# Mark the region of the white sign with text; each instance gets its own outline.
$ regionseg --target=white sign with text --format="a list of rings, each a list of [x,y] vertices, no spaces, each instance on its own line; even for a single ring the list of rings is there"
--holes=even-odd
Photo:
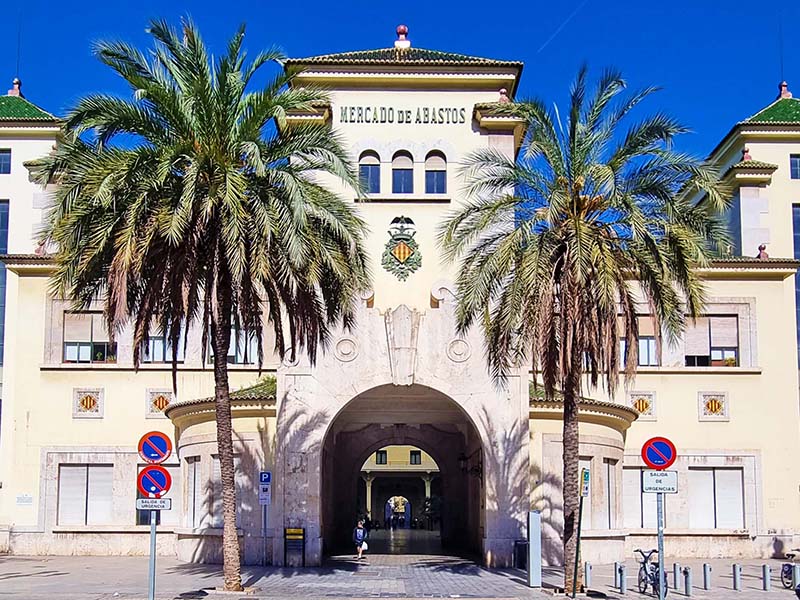
[[[642,491],[645,493],[661,493],[674,494],[678,493],[678,480],[677,471],[644,470],[642,478]]]

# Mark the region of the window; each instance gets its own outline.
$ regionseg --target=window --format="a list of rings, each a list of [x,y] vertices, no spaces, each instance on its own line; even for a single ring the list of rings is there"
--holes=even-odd
[[[103,363],[116,362],[116,344],[110,343],[102,313],[98,312],[75,312],[65,311],[64,315],[63,346],[63,362],[70,363]]]
[[[181,486],[179,477],[180,467],[174,466],[161,465],[166,468],[172,478],[172,485],[168,493],[163,496],[172,500],[172,506],[171,510],[165,511],[156,511],[156,525],[177,525],[181,511],[179,503]],[[150,525],[150,511],[144,510],[136,510],[136,525]],[[137,489],[137,499],[146,497]],[[146,465],[139,465],[139,472]]]
[[[213,458],[213,467],[211,491],[212,491],[210,518],[210,527],[215,528],[223,528],[223,505],[220,462],[219,457],[215,455]],[[234,456],[235,484],[237,506],[236,507],[236,526],[240,527],[242,509],[244,496],[245,483],[241,468],[239,456]]]
[[[2,366],[4,361],[4,341],[6,294],[6,269],[5,264],[0,264],[0,366]],[[9,207],[9,200],[0,200],[0,253],[5,254],[8,250]]]
[[[738,317],[734,315],[716,316],[698,317],[694,323],[690,319],[687,324],[684,341],[685,362],[686,366],[739,366],[739,360]]]
[[[657,529],[657,519],[656,494],[642,492],[642,468],[623,468],[622,496],[623,504],[623,524],[626,529]],[[667,516],[665,502],[664,513],[665,524]]]
[[[413,465],[421,465],[421,451],[417,450],[411,450],[410,453],[410,464]]]
[[[656,334],[653,319],[648,315],[637,315],[637,323],[639,336],[638,353],[638,366],[659,366],[659,362]],[[626,359],[627,347],[627,341],[624,337],[620,339],[620,359],[621,367],[624,368]],[[619,331],[621,336],[625,334],[623,318],[619,317],[618,322]]]
[[[57,524],[62,525],[106,525],[112,523],[113,483],[113,465],[84,465],[59,465],[58,482],[58,507]]]
[[[615,529],[616,525],[616,471],[617,461],[609,459],[603,459],[606,481],[606,501],[607,523],[608,529]]]
[[[11,149],[0,149],[0,175],[5,174],[10,174],[11,170]]]
[[[381,465],[387,465],[388,461],[387,450],[378,450],[376,453],[376,464]]]
[[[790,155],[790,175],[791,179],[800,179],[800,155]]]
[[[141,361],[144,363],[171,363],[172,359],[172,345],[167,336],[160,332],[154,335],[151,335],[143,342],[141,350]],[[178,343],[178,351],[177,356],[178,362],[183,362],[185,358],[185,332],[182,330]]]
[[[244,330],[232,327],[227,359],[228,364],[252,365],[257,363],[258,357],[258,346],[255,334],[250,334]],[[209,358],[209,362],[213,362],[213,349],[209,333]]]
[[[425,163],[425,194],[442,194],[446,193],[446,160],[443,154],[438,151],[432,151],[427,155]]]
[[[411,155],[407,152],[403,151],[399,151],[394,156],[392,160],[392,193],[398,194],[403,193],[408,194],[413,193],[413,160]]]
[[[380,161],[377,153],[370,151],[366,151],[361,154],[359,161],[359,178],[365,191],[370,194],[376,194],[380,192]]]
[[[690,468],[688,474],[689,516],[689,528],[694,529],[743,529],[745,525],[744,512],[743,469],[739,468]]]
[[[204,482],[201,479],[200,456],[186,457],[187,495],[186,526],[192,528],[198,528],[202,526],[205,513],[203,500],[205,488]]]

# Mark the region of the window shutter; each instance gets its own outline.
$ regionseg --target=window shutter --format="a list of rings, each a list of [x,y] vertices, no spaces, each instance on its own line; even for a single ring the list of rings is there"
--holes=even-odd
[[[688,475],[689,517],[689,528],[694,529],[711,529],[715,528],[714,509],[714,474],[712,469],[689,469]]]
[[[201,528],[204,515],[204,510],[203,495],[204,487],[200,477],[200,461],[199,457],[187,457],[187,499],[188,503],[187,512],[187,526],[194,528]]]
[[[183,513],[182,509],[181,478],[181,470],[179,466],[166,466],[167,471],[169,472],[172,479],[172,485],[169,491],[164,497],[172,500],[172,509],[168,511],[161,511],[161,524],[174,526],[179,524],[179,516]]]
[[[209,526],[213,528],[223,528],[223,507],[221,477],[221,468],[219,456],[213,456],[212,491],[212,501],[210,504],[211,508],[209,518]]]
[[[644,336],[655,337],[655,330],[653,320],[651,316],[647,315],[643,316],[638,316],[637,319],[639,334],[640,337],[646,337]]]
[[[583,499],[583,511],[581,525],[581,532],[593,529],[592,514],[592,498],[594,491],[592,484],[591,468],[591,459],[587,458],[581,458],[579,461],[579,477],[583,469],[590,469],[590,477],[589,496]]]
[[[91,315],[84,313],[74,313],[64,312],[64,342],[87,342],[91,341]]]
[[[706,317],[698,317],[695,323],[688,319],[687,320],[684,343],[685,351],[685,355],[696,356],[706,356],[710,355],[709,331],[709,319]]]
[[[91,315],[92,317],[92,342],[109,342],[109,337],[104,318],[102,314],[98,313],[95,313]]]
[[[657,494],[651,493],[641,493],[642,511],[642,526],[646,529],[657,529]],[[642,470],[639,470],[639,485],[641,490]],[[665,522],[666,524],[666,505],[664,507]]]
[[[622,486],[623,524],[626,529],[641,529],[641,481],[640,470],[637,468],[623,468]]]
[[[59,525],[84,525],[86,521],[86,498],[87,470],[85,465],[59,465],[58,495],[58,516],[57,520]]]
[[[113,465],[89,465],[88,470],[87,503],[87,525],[105,525],[113,523]]]
[[[616,517],[615,513],[616,499],[616,462],[605,458],[604,463],[606,483],[606,506],[607,520],[606,524],[609,529],[614,529],[616,526]]]
[[[743,469],[731,468],[715,469],[715,496],[717,516],[716,521],[716,527],[720,529],[743,529],[745,525],[744,519]]]
[[[710,317],[711,337],[711,345],[715,347],[738,347],[738,318],[735,316],[726,316],[722,317]]]

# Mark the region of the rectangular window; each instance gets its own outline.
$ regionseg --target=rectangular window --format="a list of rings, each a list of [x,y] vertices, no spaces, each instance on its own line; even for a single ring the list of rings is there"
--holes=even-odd
[[[388,461],[387,450],[378,450],[376,453],[376,464],[381,465],[387,465]]]
[[[210,527],[215,528],[223,528],[223,505],[220,460],[218,456],[213,456],[212,490],[210,522]],[[234,456],[235,484],[237,506],[236,507],[236,526],[240,527],[243,500],[244,496],[245,483],[241,469],[239,456]]]
[[[172,506],[171,510],[165,511],[156,511],[156,525],[177,525],[179,521],[179,516],[181,513],[181,508],[179,504],[181,498],[180,489],[180,466],[172,466],[162,465],[167,469],[172,479],[172,485],[168,493],[163,496],[172,500]],[[136,510],[136,525],[150,525],[150,511],[146,511]],[[145,497],[137,490],[137,499]],[[139,465],[138,469],[139,473],[146,465]]]
[[[427,170],[425,174],[426,178],[426,187],[425,192],[428,194],[442,194],[446,193],[446,171]]]
[[[791,179],[800,179],[800,155],[790,155],[790,175]]]
[[[244,330],[232,327],[227,358],[227,364],[250,365],[257,364],[258,356],[258,347],[256,338],[254,334],[250,334]],[[213,362],[213,349],[209,333],[209,346],[208,359],[209,363]]]
[[[110,343],[103,316],[101,312],[78,312],[64,311],[63,344],[63,362],[74,363],[111,363],[116,362],[116,344]]]
[[[657,529],[657,517],[656,494],[642,492],[642,468],[623,468],[622,496],[623,504],[623,524],[626,529]],[[666,525],[667,517],[665,504],[664,509],[664,519]]]
[[[411,450],[410,453],[410,464],[413,465],[421,465],[421,451],[417,450]]]
[[[690,468],[688,474],[689,516],[689,528],[694,529],[741,529],[745,528],[744,505],[743,468]]]
[[[0,264],[0,366],[2,366],[4,361],[4,340],[5,318],[6,296],[6,269],[5,264]],[[5,254],[8,250],[9,211],[9,200],[0,200],[0,253]]]
[[[738,317],[734,315],[716,315],[714,316],[699,317],[693,322],[688,318],[684,339],[685,366],[739,366],[739,350]]]
[[[194,528],[200,528],[203,524],[203,519],[205,515],[203,498],[205,486],[201,479],[200,456],[186,457],[186,462],[187,492],[186,496],[187,500],[186,521],[187,527]]]
[[[359,177],[365,191],[370,194],[377,194],[380,190],[380,164],[361,164],[359,167]]]
[[[606,499],[607,525],[608,529],[615,529],[616,525],[616,471],[617,461],[609,459],[603,459],[606,479]]]
[[[652,318],[648,315],[638,315],[637,322],[639,338],[638,351],[638,366],[659,366],[660,363],[658,355],[657,341],[654,324]],[[625,364],[627,349],[627,341],[624,337],[620,339],[620,364],[623,369]],[[623,319],[620,317],[618,321],[619,334],[622,336],[625,333]]]
[[[413,169],[400,169],[396,168],[392,170],[392,193],[398,194],[399,193],[413,193]]]
[[[0,175],[5,174],[10,174],[11,170],[11,149],[0,149]]]
[[[87,465],[59,465],[58,482],[58,505],[57,524],[62,525],[107,525],[112,523],[113,489],[113,465]]]
[[[140,355],[142,363],[171,363],[172,359],[172,345],[166,336],[160,333],[151,335],[143,342]],[[182,332],[178,342],[178,349],[177,358],[179,363],[183,362],[185,358],[185,334]]]

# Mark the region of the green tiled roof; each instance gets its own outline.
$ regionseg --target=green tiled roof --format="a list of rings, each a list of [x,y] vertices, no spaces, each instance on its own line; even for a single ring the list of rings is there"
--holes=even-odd
[[[0,96],[0,121],[24,121],[51,122],[55,123],[59,121],[57,118],[36,106],[21,96]]]
[[[771,104],[746,120],[742,123],[788,124],[800,124],[800,99],[792,98],[781,98]]]
[[[760,161],[752,160],[744,160],[731,166],[730,169],[752,169],[775,170],[779,167],[777,165]]]
[[[263,377],[254,385],[238,390],[230,392],[230,399],[249,400],[266,400],[275,399],[276,389],[276,377],[269,375]]]
[[[413,47],[407,48],[390,47],[379,49],[347,52],[330,54],[301,58],[287,59],[286,66],[298,65],[346,64],[355,65],[369,65],[373,64],[392,65],[403,65],[412,64],[432,66],[500,66],[521,68],[523,63],[516,61],[505,61],[471,56],[434,50]]]

